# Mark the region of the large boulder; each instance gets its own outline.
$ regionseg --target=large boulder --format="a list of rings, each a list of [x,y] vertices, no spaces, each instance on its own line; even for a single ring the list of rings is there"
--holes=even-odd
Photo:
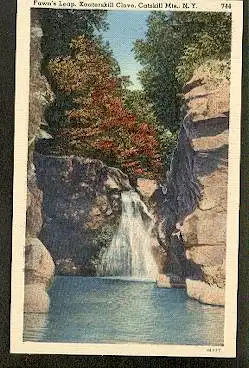
[[[225,302],[225,292],[224,288],[220,288],[216,285],[210,285],[205,282],[199,281],[201,280],[196,280],[186,279],[186,285],[188,296],[201,302],[201,303],[213,305],[224,306]]]
[[[38,238],[32,238],[28,237],[26,240],[25,253],[25,275],[24,308],[24,313],[47,313],[49,308],[49,299],[47,291],[53,279],[55,266],[53,261],[48,251],[42,243]]]

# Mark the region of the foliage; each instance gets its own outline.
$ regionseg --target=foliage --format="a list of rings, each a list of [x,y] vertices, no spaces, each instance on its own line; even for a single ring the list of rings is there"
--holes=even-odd
[[[41,26],[43,30],[42,49],[45,62],[46,63],[51,59],[58,57],[66,56],[70,50],[69,45],[72,39],[80,35],[84,35],[90,39],[96,38],[96,31],[106,30],[107,26],[106,20],[107,12],[102,10],[87,10],[81,11],[77,10],[53,9],[39,9],[40,19]]]
[[[137,119],[138,121],[142,121],[146,120],[149,124],[153,125],[157,125],[158,123],[154,112],[152,108],[152,104],[150,102],[147,98],[146,95],[143,90],[132,90],[126,89],[123,93],[123,97],[124,105],[127,109],[129,111],[135,114],[136,114]]]
[[[157,119],[151,103],[146,96],[145,92],[142,90],[131,90],[127,89],[124,94],[124,104],[126,108],[130,112],[136,115],[138,121],[141,122],[146,120],[156,131],[157,141],[158,142],[160,155],[166,171],[169,166],[172,152],[176,145],[177,133],[172,133],[171,131],[160,124]]]
[[[136,57],[143,67],[140,76],[144,91],[128,91],[129,78],[121,78],[119,67],[113,56],[108,44],[104,44],[100,36],[96,37],[96,32],[106,29],[106,11],[96,10],[83,11],[51,9],[42,9],[41,21],[43,30],[43,48],[44,60],[43,69],[53,89],[55,100],[46,111],[45,118],[49,125],[48,132],[55,138],[46,143],[49,150],[59,154],[73,154],[89,156],[104,160],[107,164],[117,166],[130,175],[153,178],[162,174],[162,160],[167,167],[175,144],[180,120],[181,93],[183,85],[191,78],[193,71],[202,65],[216,71],[218,82],[220,76],[229,77],[229,62],[217,61],[223,59],[230,60],[230,27],[231,19],[229,13],[152,12],[148,19],[148,30],[144,40],[137,40],[134,45]]]
[[[192,76],[195,69],[208,59],[229,59],[230,55],[231,29],[231,15],[227,13],[181,12],[163,13],[165,12],[152,12],[148,20],[148,29],[145,39],[136,41],[134,47],[137,60],[142,64],[143,68],[140,74],[140,79],[149,100],[153,105],[158,121],[173,131],[177,131],[180,119],[179,120],[182,87]]]
[[[149,178],[159,174],[161,167],[161,162],[155,128],[144,121],[138,121],[135,115],[125,108],[122,98],[122,87],[123,79],[116,76],[110,57],[102,50],[100,42],[88,40],[84,35],[73,40],[70,45],[70,55],[49,61],[48,69],[55,88],[63,101],[64,111],[60,108],[61,120],[55,117],[54,124],[50,124],[50,132],[54,137],[54,142],[58,151],[70,154],[74,153],[102,159],[108,164],[117,166],[129,174],[148,177]],[[63,113],[66,118],[63,119]]]
[[[59,57],[65,57],[70,51],[70,44],[71,40],[79,36],[83,35],[91,40],[97,40],[102,46],[102,50],[109,58],[116,75],[120,73],[118,62],[112,57],[112,51],[110,50],[109,43],[104,44],[100,35],[100,31],[104,31],[109,27],[106,21],[107,11],[103,10],[87,10],[81,11],[77,10],[45,9],[39,9],[41,26],[43,31],[42,44],[43,61],[42,66],[43,71],[50,83],[51,81],[47,72],[47,66],[50,60]]]
[[[42,51],[43,55],[42,70],[49,82],[55,95],[54,103],[47,108],[45,114],[45,120],[55,129],[60,127],[65,120],[64,110],[72,108],[72,102],[69,96],[58,90],[54,84],[48,69],[48,65],[50,60],[67,56],[70,52],[70,41],[80,35],[85,35],[87,38],[92,40],[97,39],[101,46],[103,51],[109,59],[109,60],[116,75],[120,72],[118,64],[114,58],[108,44],[103,43],[100,36],[96,36],[96,33],[107,29],[107,24],[106,20],[107,12],[102,10],[87,10],[81,11],[77,10],[45,9],[39,9],[41,27],[43,31],[42,44]]]

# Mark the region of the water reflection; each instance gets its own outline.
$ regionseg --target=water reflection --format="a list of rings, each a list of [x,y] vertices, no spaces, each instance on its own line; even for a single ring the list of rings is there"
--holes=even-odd
[[[25,340],[34,341],[42,341],[46,332],[46,328],[48,323],[48,315],[46,314],[26,313],[24,315],[24,324],[25,336]]]
[[[190,315],[196,319],[195,324],[195,332],[197,336],[199,336],[200,341],[204,341],[209,342],[216,341],[219,346],[224,346],[224,337],[223,333],[224,329],[224,308],[219,306],[215,306],[202,304],[197,301],[191,299],[187,299],[185,304],[186,308],[186,313]]]
[[[196,308],[200,309],[204,312],[207,311],[207,312],[209,311],[213,313],[221,313],[221,311],[224,311],[224,308],[220,306],[209,305],[200,303],[195,300],[188,298],[186,300],[186,307],[187,311],[196,311]]]

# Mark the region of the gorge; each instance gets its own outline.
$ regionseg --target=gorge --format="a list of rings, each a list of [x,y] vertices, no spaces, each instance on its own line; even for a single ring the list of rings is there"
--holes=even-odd
[[[163,328],[167,329],[170,317],[166,309],[175,307],[179,300],[175,318],[186,313],[186,320],[182,316],[186,329],[190,322],[196,327],[211,324],[213,331],[217,322],[221,331],[215,338],[207,335],[201,337],[201,343],[222,344],[223,308],[225,301],[226,210],[227,202],[229,100],[229,82],[204,64],[194,72],[192,78],[184,87],[182,101],[180,131],[169,169],[163,179],[152,179],[126,173],[118,167],[106,163],[104,159],[76,154],[51,154],[42,149],[47,144],[41,131],[46,124],[44,111],[47,105],[53,103],[55,97],[45,76],[40,73],[42,32],[38,17],[33,16],[32,25],[29,142],[27,216],[25,257],[25,300],[24,309],[27,326],[24,339],[29,339],[34,328],[34,318],[39,319],[42,329],[48,322],[40,320],[36,315],[49,313],[52,322],[43,341],[71,341],[68,331],[58,332],[61,340],[52,334],[52,326],[62,322],[56,311],[60,303],[71,324],[76,326],[72,313],[85,314],[93,324],[94,316],[87,308],[101,307],[100,302],[108,304],[113,313],[106,311],[111,328],[109,332],[98,335],[101,341],[131,341],[134,337],[130,329],[125,336],[115,336],[116,324],[112,325],[112,318],[118,318],[118,324],[124,327],[121,320],[125,318],[125,307],[131,312],[131,324],[139,323],[139,316],[135,314],[136,302],[131,302],[133,309],[126,305],[125,294],[128,300],[135,299],[141,309],[144,305],[158,329],[150,334],[150,327],[146,323],[146,312],[141,312],[147,331],[138,331],[139,340],[163,342]],[[86,341],[96,341],[86,326],[81,327],[87,331]],[[171,342],[168,336],[166,341],[170,343],[181,343],[178,334]],[[198,342],[189,335],[185,339],[189,344]],[[115,315],[115,306],[119,306],[120,318]],[[62,298],[64,288],[67,300]],[[50,310],[48,292],[51,297]],[[194,322],[195,312],[199,316]],[[172,325],[170,332],[177,326]],[[98,299],[92,296],[96,292]],[[164,321],[160,327],[160,318]]]

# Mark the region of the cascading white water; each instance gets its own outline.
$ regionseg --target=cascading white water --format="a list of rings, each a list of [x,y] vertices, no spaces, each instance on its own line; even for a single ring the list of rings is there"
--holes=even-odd
[[[153,217],[152,217],[143,201],[140,198],[137,192],[133,191],[126,191],[121,194],[122,204],[122,211],[120,223],[117,232],[114,236],[110,245],[104,252],[101,257],[97,272],[101,276],[130,276],[136,278],[142,278],[155,279],[157,274],[157,266],[154,260],[151,252],[152,236],[152,230],[154,223]]]

